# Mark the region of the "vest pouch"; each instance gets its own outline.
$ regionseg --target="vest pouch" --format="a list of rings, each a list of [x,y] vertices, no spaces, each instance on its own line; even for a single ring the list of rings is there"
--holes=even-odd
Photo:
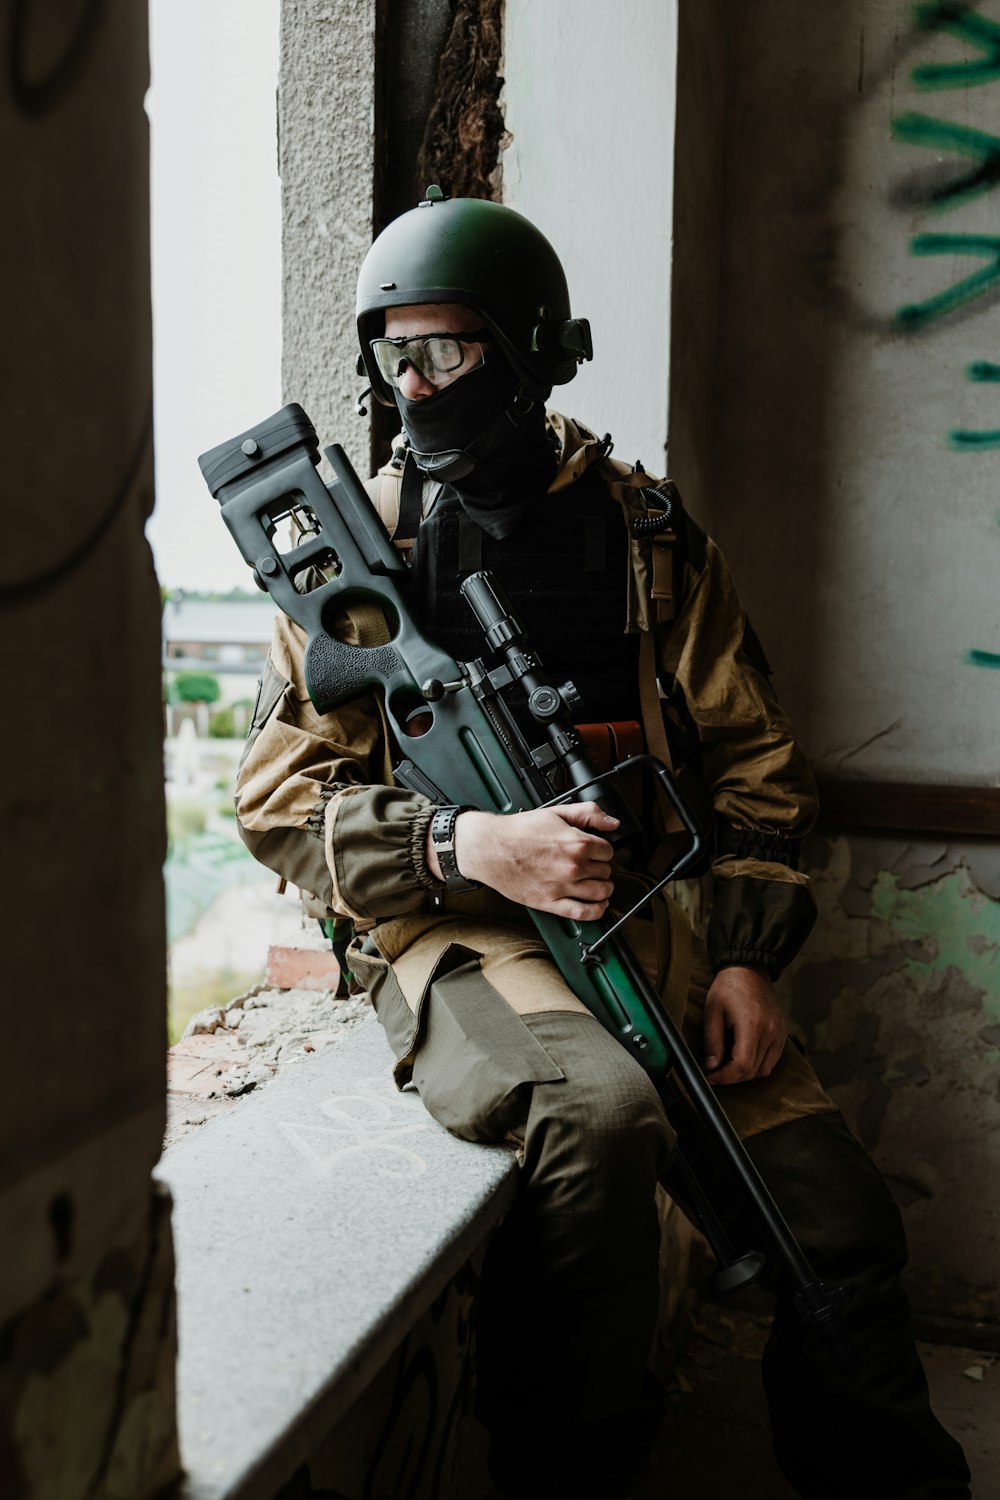
[[[645,747],[642,727],[636,720],[582,724],[574,726],[582,738],[589,757],[594,761],[599,771],[604,772],[623,761],[643,753]]]

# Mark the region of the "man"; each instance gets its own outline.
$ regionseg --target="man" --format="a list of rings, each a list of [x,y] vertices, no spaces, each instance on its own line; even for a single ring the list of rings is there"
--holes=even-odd
[[[643,721],[650,749],[664,739],[661,693],[677,772],[713,829],[715,909],[688,976],[655,940],[662,922],[633,920],[630,940],[665,990],[706,1073],[819,1276],[850,1293],[849,1323],[864,1365],[846,1378],[800,1322],[781,1283],[764,1373],[779,1463],[801,1495],[818,1500],[968,1496],[963,1453],[933,1418],[898,1279],[906,1254],[900,1219],[885,1186],[788,1035],[772,983],[810,931],[815,907],[796,855],[814,815],[813,782],[769,683],[769,670],[717,548],[682,510],[676,492],[608,458],[609,445],[544,405],[590,353],[588,325],[571,316],[563,270],[548,240],[513,210],[481,200],[447,200],[431,188],[426,202],[390,225],[372,246],[358,281],[360,351],[376,398],[398,408],[404,436],[371,492],[411,563],[411,593],[426,632],[461,661],[483,654],[481,636],[457,590],[461,577],[484,566],[497,573],[552,681],[575,680],[588,723]],[[395,748],[373,698],[318,716],[303,681],[301,632],[280,620],[239,779],[238,808],[245,839],[259,858],[307,892],[316,913],[352,919],[351,967],[369,993],[397,1057],[397,1081],[414,1080],[430,1113],[463,1138],[514,1144],[522,1167],[519,1200],[489,1250],[480,1300],[478,1408],[491,1436],[491,1470],[509,1497],[624,1497],[639,1481],[658,1411],[647,1369],[659,1287],[656,1185],[669,1169],[674,1136],[649,1077],[567,988],[539,940],[526,907],[586,921],[626,903],[644,871],[614,856],[616,821],[591,802],[500,817],[479,809],[442,808],[392,781]],[[675,835],[647,805],[645,866],[664,869]],[[349,640],[370,627],[348,613],[334,627]],[[671,505],[669,531],[655,517]]]

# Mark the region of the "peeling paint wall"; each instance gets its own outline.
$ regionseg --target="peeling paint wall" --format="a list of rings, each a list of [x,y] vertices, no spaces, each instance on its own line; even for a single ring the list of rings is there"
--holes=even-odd
[[[782,983],[795,1019],[822,1080],[884,1172],[905,1217],[911,1248],[910,1286],[916,1309],[925,1321],[1000,1324],[1000,1206],[996,1191],[1000,1154],[1000,869],[992,847],[917,839],[907,842],[854,835],[828,838],[814,835],[807,851],[821,913],[816,933]]]
[[[0,1489],[5,1500],[146,1500],[175,1477],[173,1285],[169,1203],[151,1182],[165,1119],[166,986],[162,862],[165,853],[159,595],[143,527],[152,505],[148,132],[142,104],[149,77],[145,8],[118,0],[101,6],[11,6],[0,35],[4,83],[0,93],[5,172],[0,254],[4,285],[3,446],[9,513],[0,576],[7,730],[0,744],[0,806],[5,862],[3,967],[5,1080],[0,1099]]]

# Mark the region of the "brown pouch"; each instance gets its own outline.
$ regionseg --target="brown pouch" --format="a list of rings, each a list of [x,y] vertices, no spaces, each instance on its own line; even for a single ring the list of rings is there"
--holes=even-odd
[[[575,726],[583,741],[588,754],[601,772],[606,772],[613,766],[644,751],[644,740],[642,726],[637,721],[616,721]]]

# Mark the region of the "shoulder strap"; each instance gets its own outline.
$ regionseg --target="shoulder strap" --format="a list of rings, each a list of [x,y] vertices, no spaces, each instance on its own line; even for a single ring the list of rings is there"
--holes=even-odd
[[[676,607],[674,576],[681,502],[679,493],[671,481],[656,481],[637,464],[633,468],[610,458],[603,460],[602,469],[610,489],[623,508],[629,528],[634,584],[639,595],[636,623],[640,633],[639,668],[640,705],[647,749],[672,771],[673,764],[664,723],[657,663],[657,629],[674,618]],[[675,810],[658,788],[658,798],[666,832],[679,832],[683,826]]]
[[[657,624],[673,620],[676,610],[674,575],[682,499],[673,481],[657,479],[647,474],[639,462],[633,467],[611,458],[606,458],[601,465],[607,484],[627,514],[631,540],[639,543],[646,565],[648,597],[652,605],[651,614]]]
[[[413,462],[401,462],[395,449],[393,460],[378,471],[368,488],[371,499],[394,543],[406,560],[410,560],[414,539],[423,515],[425,498],[429,489],[433,489],[435,498],[442,488],[441,483],[425,480]]]

